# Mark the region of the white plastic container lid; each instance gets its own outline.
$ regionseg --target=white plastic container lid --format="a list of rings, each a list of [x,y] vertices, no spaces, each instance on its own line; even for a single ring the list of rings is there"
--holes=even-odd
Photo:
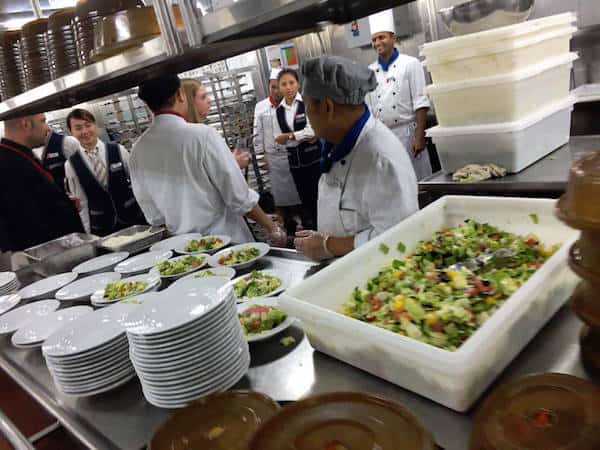
[[[518,121],[492,124],[452,127],[446,127],[436,126],[426,130],[427,137],[450,137],[466,135],[483,134],[494,134],[516,132],[523,130],[548,117],[566,108],[572,108],[577,100],[574,95],[570,95],[563,100],[548,106]]]
[[[482,45],[496,42],[500,40],[513,39],[524,35],[541,32],[551,28],[569,25],[577,21],[576,13],[570,12],[556,15],[512,25],[456,37],[441,40],[425,44],[420,53],[426,57],[438,52],[449,52],[472,48],[480,48]]]
[[[532,65],[520,70],[507,74],[489,77],[485,77],[457,82],[430,85],[426,87],[426,94],[440,94],[457,90],[512,83],[536,76],[544,72],[566,64],[571,63],[579,58],[577,53],[571,52],[553,58],[547,59],[538,64]]]

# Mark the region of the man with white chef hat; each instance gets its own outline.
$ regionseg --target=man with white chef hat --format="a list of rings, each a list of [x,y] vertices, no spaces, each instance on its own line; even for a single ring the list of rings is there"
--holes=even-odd
[[[401,54],[395,46],[395,28],[392,10],[388,10],[369,16],[369,22],[373,46],[377,53],[379,59],[368,67],[375,72],[378,84],[377,89],[368,95],[366,100],[374,116],[379,119],[390,128],[404,145],[409,153],[418,180],[430,175],[432,171],[428,152],[426,148],[425,133],[427,112],[430,107],[429,101],[425,93],[425,79],[423,67],[419,60],[410,56]]]
[[[318,199],[317,231],[304,231],[297,233],[296,248],[312,260],[319,260],[345,255],[401,221],[418,210],[417,183],[414,171],[403,145],[390,129],[373,116],[365,104],[365,95],[376,88],[377,81],[374,73],[366,67],[345,58],[333,56],[325,56],[308,60],[301,66],[304,77],[303,99],[306,105],[306,111],[316,135],[325,141],[322,152]]]

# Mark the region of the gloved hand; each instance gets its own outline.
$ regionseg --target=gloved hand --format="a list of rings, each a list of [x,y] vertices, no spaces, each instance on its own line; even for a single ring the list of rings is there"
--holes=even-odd
[[[294,242],[296,249],[310,259],[317,261],[321,261],[330,258],[334,256],[326,249],[326,242],[327,236],[319,232],[308,230],[304,230],[297,233]]]
[[[274,247],[287,247],[287,233],[279,224],[275,224],[274,230],[270,233],[269,238],[270,245]]]
[[[249,165],[250,161],[250,153],[247,151],[243,151],[236,149],[234,149],[233,155],[236,160],[236,161],[241,169],[245,169]]]

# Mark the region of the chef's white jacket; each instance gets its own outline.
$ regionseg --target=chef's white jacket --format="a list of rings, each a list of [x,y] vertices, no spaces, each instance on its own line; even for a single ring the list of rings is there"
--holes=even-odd
[[[365,125],[352,151],[340,161],[334,163],[329,173],[324,173],[321,177],[319,183],[318,212],[318,230],[333,237],[346,237],[355,236],[354,241],[355,249],[398,223],[418,210],[418,192],[416,176],[406,151],[397,151],[403,146],[391,130],[372,116]]]
[[[379,119],[390,128],[395,128],[416,121],[416,110],[423,108],[430,108],[430,103],[425,92],[426,83],[423,66],[418,59],[401,53],[386,72],[377,61],[368,67],[375,72],[378,84],[377,89],[366,96],[366,102],[374,116]]]
[[[153,225],[166,225],[170,232],[176,234],[191,232],[230,235],[234,242],[248,242],[254,239],[242,217],[258,204],[259,195],[249,188],[235,160],[225,142],[214,129],[205,125],[188,123],[181,117],[170,114],[162,114],[155,117],[152,125],[138,140],[133,147],[130,162],[132,187],[136,198],[148,222]]]
[[[68,160],[65,164],[65,176],[70,194],[79,199],[81,208],[79,214],[86,233],[90,233],[90,222],[88,200],[87,196],[71,163]],[[82,154],[83,160],[93,174],[95,175],[93,162],[83,148],[75,138],[71,136],[65,136],[63,147],[65,157],[68,158],[78,151]],[[99,157],[103,162],[106,169],[107,177],[109,174],[109,170],[106,157],[106,144],[99,138],[96,145]],[[130,155],[126,148],[119,144],[120,156],[123,162],[125,172],[129,176],[129,163]]]

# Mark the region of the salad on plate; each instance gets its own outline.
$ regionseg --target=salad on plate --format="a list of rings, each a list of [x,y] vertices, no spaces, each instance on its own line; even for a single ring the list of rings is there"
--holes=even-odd
[[[218,259],[218,263],[222,265],[231,266],[247,263],[259,257],[260,253],[259,249],[254,247],[249,246],[240,250],[230,252],[223,255]]]
[[[520,236],[504,231],[490,225],[468,220],[463,224],[437,232],[432,240],[419,243],[413,253],[386,266],[362,288],[356,287],[351,298],[343,306],[342,314],[449,351],[455,351],[516,291],[555,253],[559,245],[547,249],[535,235]],[[511,258],[498,263],[482,264],[478,267],[463,263],[498,253],[500,249],[510,251]]]
[[[246,335],[255,335],[270,331],[283,323],[287,318],[287,314],[280,309],[272,306],[262,305],[252,305],[238,315],[241,324]]]
[[[226,243],[219,237],[213,236],[209,236],[198,239],[194,239],[187,243],[187,244],[184,248],[185,251],[191,253],[204,252],[208,252],[217,250],[223,247]]]
[[[266,296],[274,292],[282,286],[282,280],[276,276],[267,274],[260,271],[253,271],[253,272],[234,283],[234,293],[237,298],[250,298]]]
[[[187,256],[165,261],[156,266],[161,276],[168,277],[179,275],[200,268],[206,263],[206,256]]]
[[[115,300],[143,293],[149,286],[149,283],[144,281],[130,281],[122,280],[110,283],[105,287],[104,292],[104,299],[109,300]]]

